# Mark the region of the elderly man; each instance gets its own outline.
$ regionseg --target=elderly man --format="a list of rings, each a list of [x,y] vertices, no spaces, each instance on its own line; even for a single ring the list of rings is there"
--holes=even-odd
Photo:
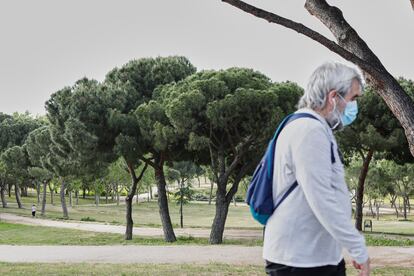
[[[356,99],[361,96],[364,80],[359,70],[343,64],[330,62],[323,64],[314,71],[303,96],[300,100],[297,113],[309,113],[317,119],[303,118],[291,122],[282,131],[277,141],[274,159],[273,196],[275,203],[288,188],[297,180],[298,185],[274,212],[267,222],[265,231],[263,256],[266,261],[266,272],[271,275],[319,275],[346,275],[342,251],[344,247],[353,259],[354,266],[365,276],[370,274],[369,259],[364,238],[354,227],[351,220],[352,208],[348,190],[344,176],[344,168],[333,132],[350,124],[356,117],[358,109]]]

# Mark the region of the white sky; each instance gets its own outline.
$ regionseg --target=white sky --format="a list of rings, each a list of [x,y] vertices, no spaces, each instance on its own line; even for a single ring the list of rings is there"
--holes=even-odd
[[[0,0],[0,112],[8,113],[28,111],[35,114],[44,114],[44,103],[51,94],[85,76],[102,81],[109,70],[118,67],[135,58],[174,55],[185,55],[199,69],[220,69],[235,66],[254,68],[266,74],[274,81],[292,80],[304,87],[312,69],[326,60],[342,60],[317,43],[292,31],[254,17],[218,0],[66,0]],[[346,18],[374,51],[393,75],[414,79],[414,13],[408,0],[329,0],[330,4],[336,5],[342,9]],[[301,22],[333,38],[321,23],[303,8],[304,0],[249,0],[248,2]]]

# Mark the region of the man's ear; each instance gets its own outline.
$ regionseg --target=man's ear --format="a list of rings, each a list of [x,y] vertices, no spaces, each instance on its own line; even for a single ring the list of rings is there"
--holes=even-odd
[[[327,96],[328,97],[328,101],[332,106],[333,104],[334,99],[337,95],[337,91],[336,90],[333,90],[329,91],[329,92]]]

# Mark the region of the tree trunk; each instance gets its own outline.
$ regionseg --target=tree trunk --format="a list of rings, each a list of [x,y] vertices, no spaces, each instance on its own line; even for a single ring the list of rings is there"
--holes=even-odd
[[[70,207],[73,207],[73,204],[72,191],[69,191],[69,199]]]
[[[133,197],[135,193],[134,192],[136,188],[138,181],[136,177],[135,172],[133,166],[131,166],[130,171],[131,180],[132,184],[131,185],[131,189],[127,195],[125,199],[126,207],[126,221],[127,225],[126,226],[125,239],[128,240],[132,240],[133,232],[133,228],[132,209],[132,205]]]
[[[355,226],[357,230],[362,231],[363,209],[363,204],[364,186],[366,177],[369,169],[369,165],[372,159],[373,154],[373,150],[369,150],[367,155],[364,159],[363,165],[360,172],[357,190],[356,199],[356,213],[355,211],[356,219]]]
[[[407,196],[403,196],[403,212],[404,220],[407,220]]]
[[[183,179],[180,184],[180,225],[182,229],[183,227],[183,202],[184,198],[183,194],[184,182]]]
[[[200,176],[197,176],[198,184],[199,189],[201,186]]]
[[[111,202],[114,203],[115,199],[115,186],[113,186],[111,193]]]
[[[164,238],[166,242],[175,242],[176,238],[171,221],[169,210],[167,197],[166,190],[166,183],[165,176],[163,170],[163,160],[158,160],[157,164],[154,168],[155,172],[155,178],[157,183],[158,193],[158,198],[159,212],[161,219],[162,224],[164,233]]]
[[[150,198],[152,201],[153,197],[153,192],[152,187],[153,186],[149,185]]]
[[[5,184],[3,183],[0,187],[0,197],[1,195],[2,206],[3,208],[7,208],[7,202],[5,194],[6,192]]]
[[[133,231],[133,227],[132,210],[132,198],[131,198],[128,196],[127,195],[125,199],[126,207],[126,220],[127,224],[126,228],[125,237],[126,240],[132,240]]]
[[[220,187],[217,191],[216,196],[216,210],[215,214],[210,235],[210,240],[208,241],[212,244],[221,244],[223,240],[223,235],[225,227],[225,224],[228,212],[230,201],[227,201],[225,196],[226,190],[220,192]]]
[[[210,181],[211,187],[210,188],[209,199],[209,203],[207,204],[211,205],[212,199],[212,195],[213,191],[214,183],[213,181]]]
[[[83,188],[83,196],[82,194],[83,199],[86,199],[86,188]]]
[[[15,187],[15,193],[16,199],[18,206],[18,208],[21,208],[19,209],[23,208],[21,200],[20,189],[18,184],[16,182]]]
[[[41,216],[44,216],[45,214],[46,203],[47,189],[47,181],[43,181],[43,186],[42,203],[41,212]]]
[[[54,197],[55,191],[53,188],[51,191],[50,189],[51,197],[51,204],[54,205]]]
[[[96,190],[95,193],[95,201],[96,207],[99,207],[99,202],[100,196]]]
[[[63,214],[63,218],[65,219],[69,219],[68,212],[65,199],[65,185],[66,187],[65,181],[62,177],[61,180],[60,197]]]
[[[379,202],[377,202],[375,203],[376,211],[376,219],[379,220],[379,210],[380,206]]]
[[[117,202],[117,206],[121,205],[120,204],[120,194],[118,186],[118,183],[117,185],[116,194]]]
[[[27,187],[26,186],[22,186],[24,187],[21,187],[21,196],[24,197],[28,197]]]
[[[40,182],[36,182],[36,186],[37,200],[37,205],[40,205],[40,191],[41,187]]]
[[[369,207],[371,214],[372,217],[375,218],[375,213],[373,209],[373,206],[372,201],[373,200],[369,199]]]
[[[10,199],[11,195],[12,185],[11,184],[7,184],[8,186],[8,196]]]
[[[75,205],[78,206],[79,204],[79,190],[76,190],[75,193]]]
[[[126,207],[126,221],[127,225],[126,226],[125,239],[128,240],[132,240],[133,232],[132,208],[133,198],[139,182],[143,176],[148,165],[146,163],[145,165],[141,172],[140,176],[137,179],[134,168],[135,166],[132,164],[128,164],[128,169],[130,174],[131,180],[131,187],[125,199]]]

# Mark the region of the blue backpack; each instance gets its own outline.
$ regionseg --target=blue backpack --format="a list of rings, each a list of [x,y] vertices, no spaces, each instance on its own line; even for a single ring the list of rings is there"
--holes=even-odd
[[[300,118],[309,118],[319,120],[314,116],[307,113],[296,113],[287,115],[279,125],[271,141],[270,141],[266,151],[259,164],[255,170],[247,192],[246,202],[250,207],[250,211],[254,219],[265,226],[267,221],[274,211],[298,185],[297,181],[294,182],[282,196],[275,206],[273,199],[273,175],[275,147],[277,139],[283,128],[289,123]],[[333,144],[331,144],[331,160],[333,164],[335,161],[333,150]]]

